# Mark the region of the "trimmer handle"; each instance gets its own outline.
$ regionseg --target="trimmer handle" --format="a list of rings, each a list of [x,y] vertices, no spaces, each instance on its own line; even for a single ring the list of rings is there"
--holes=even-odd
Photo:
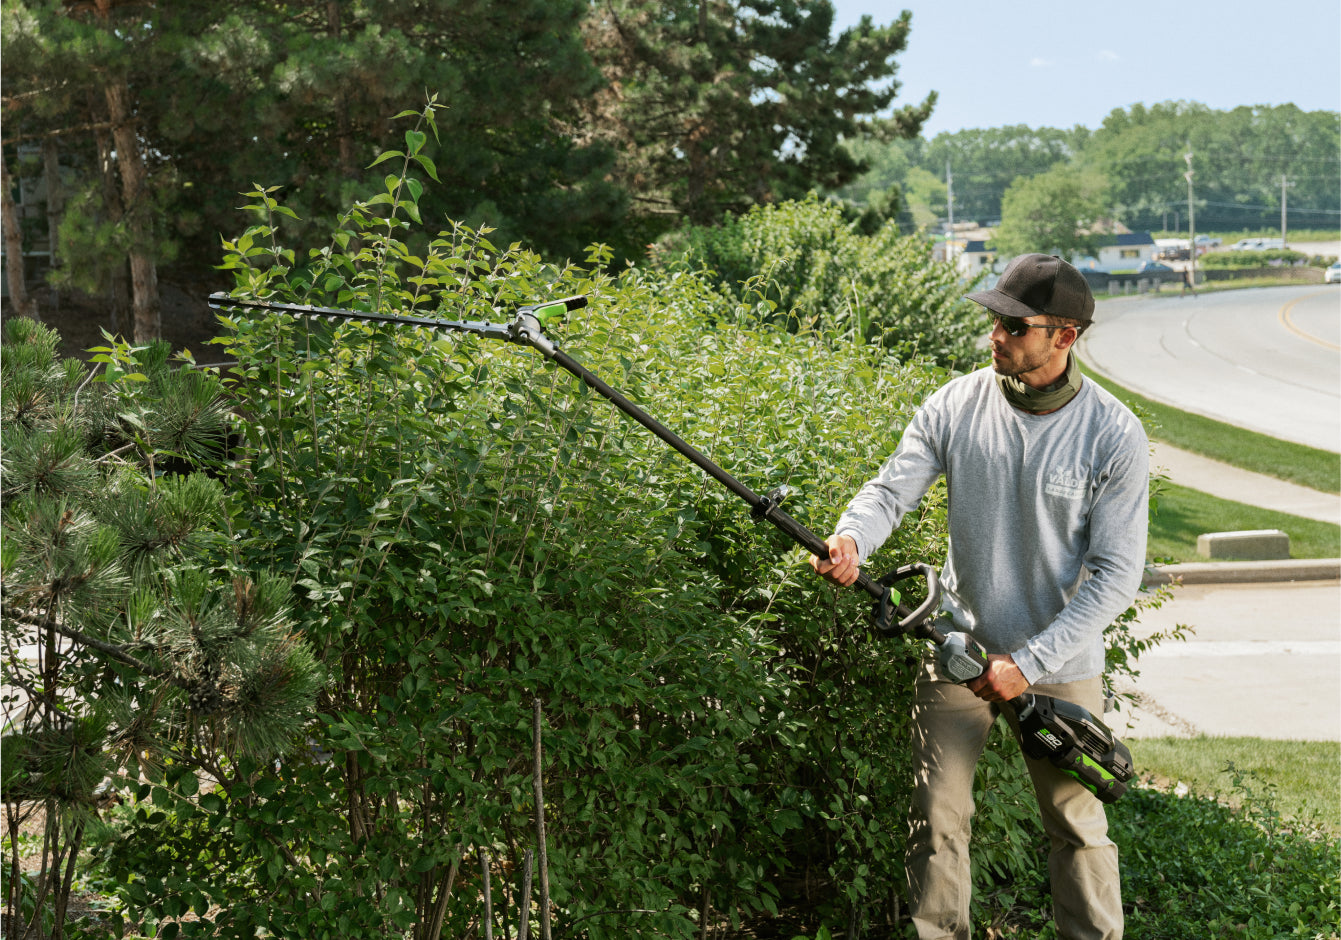
[[[896,569],[874,580],[862,571],[855,585],[866,590],[876,598],[872,613],[873,626],[881,637],[892,637],[912,633],[927,635],[927,630],[935,630],[927,623],[940,607],[940,591],[937,570],[930,565],[923,563],[913,563]],[[898,598],[898,592],[890,593],[895,583],[917,576],[924,578],[926,586],[926,597],[918,607],[910,610],[907,606],[891,601],[891,597]],[[901,619],[894,621],[895,614],[901,615]]]

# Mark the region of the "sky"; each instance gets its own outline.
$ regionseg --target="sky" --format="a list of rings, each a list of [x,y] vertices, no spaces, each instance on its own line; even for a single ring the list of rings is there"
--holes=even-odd
[[[940,93],[937,106],[922,132],[928,140],[938,133],[1018,124],[1068,129],[1078,124],[1096,130],[1113,109],[1174,100],[1194,101],[1222,111],[1243,105],[1294,104],[1304,110],[1341,110],[1341,4],[1336,0],[1291,0],[1287,3],[1237,0],[1127,4],[1026,0],[1022,3],[980,0],[833,0],[836,32],[856,24],[864,13],[885,26],[907,8],[912,14],[908,48],[896,58],[901,89],[894,107],[921,102],[932,89]]]

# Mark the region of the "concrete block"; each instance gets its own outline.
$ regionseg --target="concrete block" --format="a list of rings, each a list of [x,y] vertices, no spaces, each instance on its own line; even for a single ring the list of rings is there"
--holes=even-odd
[[[1289,536],[1281,530],[1251,530],[1247,531],[1208,533],[1198,535],[1197,550],[1200,556],[1215,559],[1271,560],[1289,559]]]

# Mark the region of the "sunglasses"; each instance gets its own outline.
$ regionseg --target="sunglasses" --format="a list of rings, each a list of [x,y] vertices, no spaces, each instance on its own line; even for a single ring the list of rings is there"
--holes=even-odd
[[[1021,337],[1027,334],[1028,330],[1033,328],[1052,330],[1062,329],[1065,327],[1048,324],[1032,324],[1026,323],[1020,318],[992,313],[991,318],[994,324],[998,324],[1012,337]]]

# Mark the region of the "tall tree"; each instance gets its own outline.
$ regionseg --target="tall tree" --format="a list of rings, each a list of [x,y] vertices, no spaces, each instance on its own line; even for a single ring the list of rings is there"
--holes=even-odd
[[[248,221],[237,214],[238,194],[259,184],[283,186],[300,235],[325,231],[325,223],[386,171],[372,166],[379,153],[404,145],[390,118],[433,95],[446,106],[431,152],[441,180],[421,202],[426,217],[468,220],[500,229],[499,239],[521,240],[549,253],[578,255],[590,241],[607,239],[624,214],[624,199],[611,177],[610,146],[578,134],[579,102],[601,83],[578,31],[586,0],[522,0],[504,5],[477,0],[429,0],[392,4],[319,0],[247,0],[227,5],[188,0],[172,4],[124,0],[7,0],[3,10],[4,143],[54,139],[77,174],[63,222],[61,253],[70,263],[62,278],[81,289],[105,291],[128,265],[133,280],[136,340],[160,334],[155,288],[162,263],[171,263],[197,293],[216,261],[220,235],[234,233]]]
[[[1083,146],[1090,133],[1083,126],[1065,130],[1047,127],[1035,129],[1022,124],[986,129],[970,129],[936,135],[924,148],[920,166],[944,180],[947,164],[952,170],[956,219],[985,222],[1002,217],[1001,201],[1007,189],[1017,178],[1034,176],[1072,160]]]
[[[875,26],[869,17],[834,38],[832,4],[826,0],[678,0],[654,5],[630,0],[598,0],[587,21],[588,46],[608,79],[608,89],[591,100],[592,131],[618,144],[621,157],[619,172],[644,216],[709,223],[726,211],[803,195],[810,188],[833,188],[854,179],[862,167],[841,145],[843,139],[870,133],[914,137],[934,106],[934,94],[920,104],[886,113],[899,92],[894,57],[906,48],[912,17],[906,12],[888,26]]]
[[[3,33],[5,143],[41,140],[48,164],[58,158],[54,142],[70,148],[87,148],[79,162],[91,170],[103,161],[95,161],[89,137],[105,136],[119,184],[112,200],[90,171],[76,200],[86,214],[51,244],[53,256],[64,256],[83,269],[72,276],[81,286],[99,278],[91,274],[116,263],[130,264],[133,332],[137,342],[157,339],[161,330],[157,262],[168,251],[155,206],[149,140],[137,91],[151,75],[162,75],[162,57],[157,54],[163,39],[153,27],[153,3],[122,0],[50,0],[43,2],[6,4]],[[75,243],[60,244],[68,235]]]
[[[421,205],[426,217],[440,222],[445,217],[498,228],[500,239],[525,241],[539,249],[573,255],[618,223],[623,205],[619,192],[606,180],[611,164],[607,146],[577,139],[578,102],[594,92],[602,79],[585,52],[578,30],[585,0],[517,0],[506,5],[479,0],[419,0],[397,4],[311,0],[249,0],[233,8],[189,62],[198,99],[165,88],[159,98],[161,128],[172,133],[177,165],[185,180],[229,179],[229,186],[200,196],[201,218],[227,233],[237,228],[237,193],[257,183],[283,186],[286,202],[305,222],[296,228],[315,233],[387,170],[370,168],[379,153],[404,146],[393,116],[433,95],[445,108],[437,115],[440,133],[427,150],[437,165],[439,184],[428,187]]]
[[[1002,202],[1002,221],[995,240],[997,250],[1004,257],[1027,252],[1046,252],[1069,259],[1076,253],[1096,254],[1100,238],[1099,224],[1106,219],[1108,200],[1108,182],[1102,175],[1063,164],[1036,177],[1018,179],[1006,192]]]

